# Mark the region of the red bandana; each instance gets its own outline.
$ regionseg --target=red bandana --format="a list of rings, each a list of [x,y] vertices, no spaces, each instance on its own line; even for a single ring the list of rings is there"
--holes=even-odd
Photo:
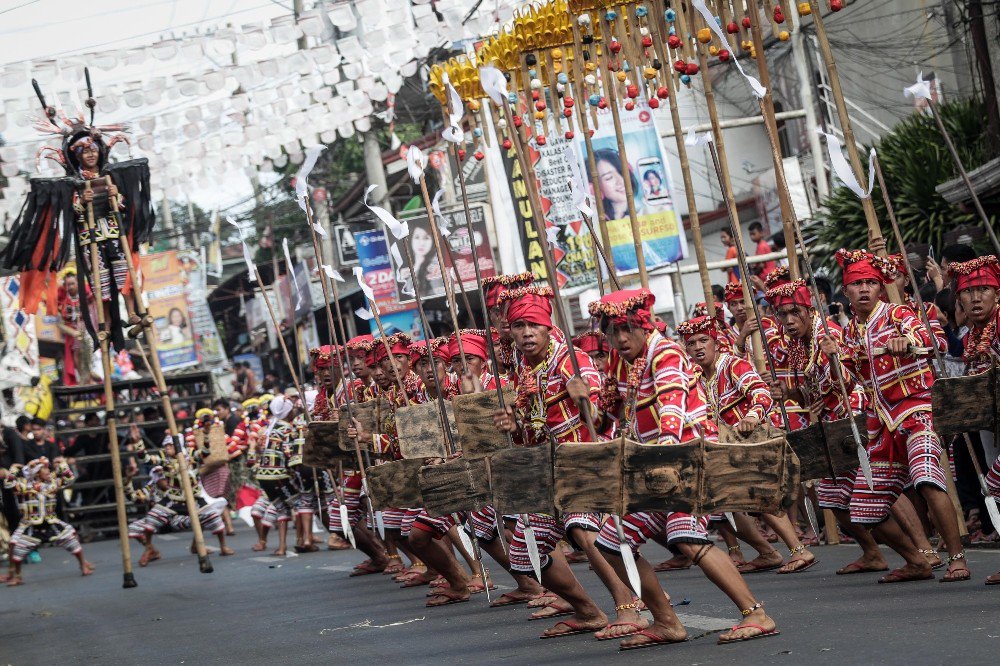
[[[370,349],[370,344],[375,338],[370,334],[353,337],[345,345],[347,353],[353,356],[365,356]]]
[[[573,339],[573,344],[582,351],[589,354],[599,352],[609,353],[610,349],[609,344],[605,336],[598,331],[589,331],[578,336]]]
[[[430,340],[429,344],[434,358],[449,362],[451,358],[449,351],[449,344],[446,338],[441,337]],[[420,340],[412,343],[409,347],[409,352],[411,364],[415,364],[422,357],[427,358],[428,341],[424,340]]]
[[[389,345],[391,354],[395,355],[400,354],[409,355],[410,339],[405,333],[400,332],[387,337],[386,341]],[[385,346],[381,340],[374,341],[374,358],[376,364],[387,358]]]
[[[312,360],[312,365],[314,370],[328,368],[332,367],[334,359],[336,356],[336,351],[343,351],[331,345],[325,345],[318,348],[313,348],[308,351]]]
[[[503,292],[509,290],[524,287],[531,285],[534,279],[533,273],[528,272],[510,275],[501,275],[485,278],[482,280],[486,303],[487,308],[494,308],[498,303],[499,295]]]
[[[890,283],[895,279],[896,267],[891,260],[874,255],[864,250],[847,250],[841,247],[836,254],[836,259],[843,272],[843,284],[848,285],[863,280],[873,280],[883,283]]]
[[[677,327],[677,333],[687,340],[688,338],[697,334],[706,334],[716,340],[720,332],[716,322],[706,315],[702,315],[693,318],[681,323]]]
[[[770,289],[790,281],[790,274],[788,266],[779,266],[768,273],[764,278],[764,282],[766,289]]]
[[[706,302],[701,302],[696,304],[693,314],[696,317],[708,316],[708,310]],[[725,322],[724,303],[715,302],[715,306],[716,318],[720,321]]]
[[[744,297],[743,284],[736,281],[736,283],[727,283],[724,288],[724,301],[727,303],[738,301],[742,301]]]
[[[464,329],[459,332],[461,338],[462,348],[467,356],[474,356],[486,361],[488,358],[488,353],[486,337],[486,331],[478,329]],[[449,340],[448,347],[448,353],[451,358],[460,357],[460,350],[457,337],[453,333]]]
[[[1000,290],[1000,263],[995,255],[987,255],[969,261],[949,264],[949,275],[957,280],[956,293],[974,287],[991,287]]]
[[[616,291],[606,295],[598,301],[590,304],[589,309],[591,316],[598,318],[607,318],[614,326],[628,326],[640,328],[651,332],[654,328],[651,316],[652,307],[655,302],[655,296],[647,290],[642,289]]]
[[[553,292],[549,287],[523,287],[516,289],[503,291],[497,300],[497,304],[509,303],[507,311],[507,320],[511,325],[518,320],[523,320],[529,323],[554,328],[551,317]]]
[[[807,286],[804,280],[795,280],[767,290],[765,296],[772,307],[776,309],[786,305],[793,305],[802,306],[808,308],[812,307],[811,295]]]

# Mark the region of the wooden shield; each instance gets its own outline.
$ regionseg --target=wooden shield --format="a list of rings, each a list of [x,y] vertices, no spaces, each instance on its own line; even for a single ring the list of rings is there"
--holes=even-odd
[[[493,489],[493,505],[500,515],[511,515],[523,513],[542,513],[551,515],[555,513],[552,479],[552,459],[550,447],[546,446],[505,449],[494,454],[490,459]]]
[[[449,454],[446,443],[446,438],[440,424],[438,402],[433,402],[396,408],[396,425],[400,450],[404,459],[445,457]],[[453,434],[457,433],[454,422],[454,413],[450,402],[445,402],[446,410]]]
[[[831,458],[831,463],[835,477],[853,474],[858,470],[859,462],[857,451],[857,446],[849,420],[845,418],[834,421],[823,422],[822,425]],[[866,419],[863,414],[854,416],[856,425],[863,444],[867,444],[867,434]]]
[[[595,512],[622,515],[624,511],[622,488],[622,457],[623,439],[617,439],[611,442],[562,444],[556,448],[554,466],[554,500],[557,509],[562,512]]]
[[[213,423],[208,432],[208,439],[210,454],[205,462],[220,463],[227,463],[229,458],[227,442],[227,438],[224,425],[220,423]]]
[[[986,373],[964,377],[940,378],[935,381],[932,390],[932,403],[934,428],[943,439],[949,439],[960,433],[981,430],[994,431],[997,425],[996,371],[994,366]]]
[[[458,395],[452,398],[456,425],[464,458],[479,458],[509,447],[508,438],[493,425],[493,413],[499,409],[499,401],[495,391],[485,391],[481,393]],[[514,390],[505,388],[505,404],[512,405],[515,398]]]
[[[338,424],[331,421],[313,421],[308,424],[305,435],[303,447],[303,465],[319,468],[336,468],[337,462],[351,458],[339,449]]]
[[[646,511],[678,511],[700,515],[699,488],[704,465],[701,440],[684,444],[667,446],[659,445],[643,445],[631,440],[624,440],[622,465],[625,512]]]
[[[798,457],[800,464],[801,478],[810,479],[828,478],[833,476],[832,462],[826,451],[826,437],[821,423],[815,423],[807,427],[787,433],[788,441]]]
[[[390,508],[414,508],[423,506],[423,499],[421,495],[419,481],[419,471],[422,464],[422,460],[399,460],[366,468],[366,477],[370,496],[374,510],[382,510]]]
[[[705,455],[698,515],[730,511],[764,512],[775,513],[791,505],[797,495],[800,478],[798,459],[780,431],[773,430],[773,437],[761,442],[750,444],[728,443],[707,443],[704,450]]]
[[[433,516],[449,515],[461,511],[477,510],[492,503],[492,496],[487,481],[486,461],[482,458],[468,459],[463,457],[443,464],[425,466],[420,469],[419,480],[424,509]]]
[[[378,429],[376,416],[377,410],[377,401],[372,400],[364,402],[351,404],[351,414],[361,425],[361,429],[366,432],[377,433]],[[351,423],[348,413],[347,405],[343,405],[339,408],[340,416],[338,434],[338,445],[341,451],[351,454],[355,453],[353,441],[348,438],[347,431]]]

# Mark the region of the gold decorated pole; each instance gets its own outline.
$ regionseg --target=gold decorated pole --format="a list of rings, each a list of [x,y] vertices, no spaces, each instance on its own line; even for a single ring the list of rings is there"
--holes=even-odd
[[[91,267],[90,273],[92,292],[95,296],[98,325],[98,340],[101,350],[106,419],[106,424],[115,490],[116,516],[119,534],[119,541],[123,571],[123,588],[132,588],[137,586],[132,567],[124,493],[121,456],[116,421],[114,394],[112,383],[112,366],[110,356],[110,333],[105,318],[103,297],[100,274],[100,261],[97,233],[92,203],[88,202],[86,206],[86,219]],[[84,182],[84,192],[92,192],[90,180]],[[127,247],[127,239],[124,239],[123,246]],[[133,289],[137,289],[137,283],[133,282]],[[117,302],[111,305],[117,308]]]
[[[703,76],[701,77],[713,136],[713,145],[709,146],[723,194],[731,225],[731,231],[740,261],[740,275],[743,288],[743,301],[747,312],[753,312],[759,328],[751,334],[753,363],[758,372],[764,371],[767,366],[765,356],[765,349],[762,336],[762,322],[753,294],[755,289],[750,281],[746,263],[746,256],[739,216],[731,180],[725,144],[724,133],[719,122],[712,81],[708,73],[707,45],[703,44],[695,47],[698,53],[699,65]],[[788,423],[787,416],[783,418],[787,429]],[[783,402],[779,401],[783,412],[784,408]],[[772,376],[776,376],[772,367]]]
[[[788,259],[790,279],[795,280],[802,277],[796,257],[795,213],[785,175],[775,114],[769,69],[764,48],[756,0],[741,0],[746,3],[753,45],[750,52],[757,64],[759,81],[766,89],[765,96],[759,99],[759,105],[770,147],[775,176],[776,186],[783,226],[783,231]],[[725,3],[716,0],[717,6]]]
[[[847,109],[835,60],[827,36],[819,5],[817,0],[809,0],[810,7],[820,52],[828,74],[830,86],[844,138],[852,171],[860,184],[867,182]],[[861,200],[871,240],[882,240],[882,235],[872,197],[868,196]],[[900,304],[904,302],[901,294],[895,284],[890,283],[885,286],[888,297],[894,303]],[[879,254],[884,257],[888,255],[883,249]]]
[[[186,449],[183,434],[177,423],[157,350],[159,338],[154,319],[145,309],[141,295],[141,291],[130,245],[127,238],[123,238],[121,244],[124,250],[126,262],[132,284],[135,307],[150,351],[148,362],[161,402],[161,408],[168,425],[168,429],[175,442],[175,457],[178,467],[178,473],[191,525],[200,573],[212,573],[214,569],[209,559],[200,520],[197,502],[194,496],[185,453]],[[112,215],[117,217],[120,203],[117,197],[109,199],[109,207]],[[110,176],[105,176],[105,183],[110,187],[112,183]],[[119,228],[123,227],[119,221]]]
[[[669,87],[668,102],[671,119],[674,129],[674,136],[681,168],[688,211],[688,216],[702,288],[709,317],[716,319],[715,301],[708,270],[695,193],[677,101],[677,95],[680,89],[679,78],[670,73],[669,69],[663,76],[667,80],[663,83]],[[665,63],[673,63],[673,53],[660,53],[664,48],[663,43],[659,38],[659,30],[664,26],[656,24],[662,19],[662,15],[657,15],[652,27],[653,46],[662,56],[661,60]]]

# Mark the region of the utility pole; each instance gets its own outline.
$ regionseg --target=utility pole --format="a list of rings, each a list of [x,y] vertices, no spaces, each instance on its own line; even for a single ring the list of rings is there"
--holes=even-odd
[[[977,68],[980,79],[987,118],[987,139],[994,152],[1000,150],[1000,109],[998,105],[997,94],[990,57],[990,46],[985,26],[982,0],[967,0],[967,6],[969,14],[970,30]]]
[[[804,45],[805,37],[801,29],[801,18],[796,11],[790,11],[789,16],[792,23],[791,40],[792,55],[799,84],[799,92],[801,105],[805,113],[806,132],[810,147],[816,183],[817,201],[822,202],[829,194],[829,183],[820,138],[817,132],[817,123],[813,90],[813,79],[809,57]]]

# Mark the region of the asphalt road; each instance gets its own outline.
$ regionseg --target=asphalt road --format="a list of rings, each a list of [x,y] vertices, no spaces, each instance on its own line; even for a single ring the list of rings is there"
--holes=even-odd
[[[98,570],[89,578],[80,577],[73,558],[62,550],[42,549],[43,563],[25,566],[25,586],[0,589],[0,664],[68,663],[181,664],[249,663],[418,664],[511,662],[569,664],[591,659],[627,659],[632,663],[722,664],[739,662],[759,664],[996,664],[1000,653],[1000,587],[985,587],[982,578],[1000,569],[1000,551],[969,551],[973,582],[947,585],[935,581],[877,586],[875,574],[836,576],[833,571],[856,556],[853,546],[816,547],[820,564],[797,576],[760,573],[748,577],[752,589],[778,623],[782,635],[736,645],[716,646],[716,633],[737,621],[736,608],[695,569],[660,576],[673,601],[691,600],[677,609],[692,638],[684,644],[619,654],[615,641],[599,642],[587,635],[541,641],[537,637],[550,622],[528,622],[525,606],[489,610],[482,594],[469,603],[434,609],[423,608],[425,588],[400,590],[385,576],[347,577],[352,565],[363,558],[356,551],[324,552],[283,559],[251,553],[252,533],[244,526],[232,541],[238,555],[213,558],[214,574],[199,574],[195,558],[187,553],[187,534],[158,539],[163,559],[135,572],[140,587],[122,590],[117,541],[88,544],[85,551]],[[607,612],[614,605],[586,564],[573,566],[575,572]],[[663,548],[647,546],[644,553],[654,561],[666,558]],[[496,581],[502,588],[512,582],[501,572]]]

